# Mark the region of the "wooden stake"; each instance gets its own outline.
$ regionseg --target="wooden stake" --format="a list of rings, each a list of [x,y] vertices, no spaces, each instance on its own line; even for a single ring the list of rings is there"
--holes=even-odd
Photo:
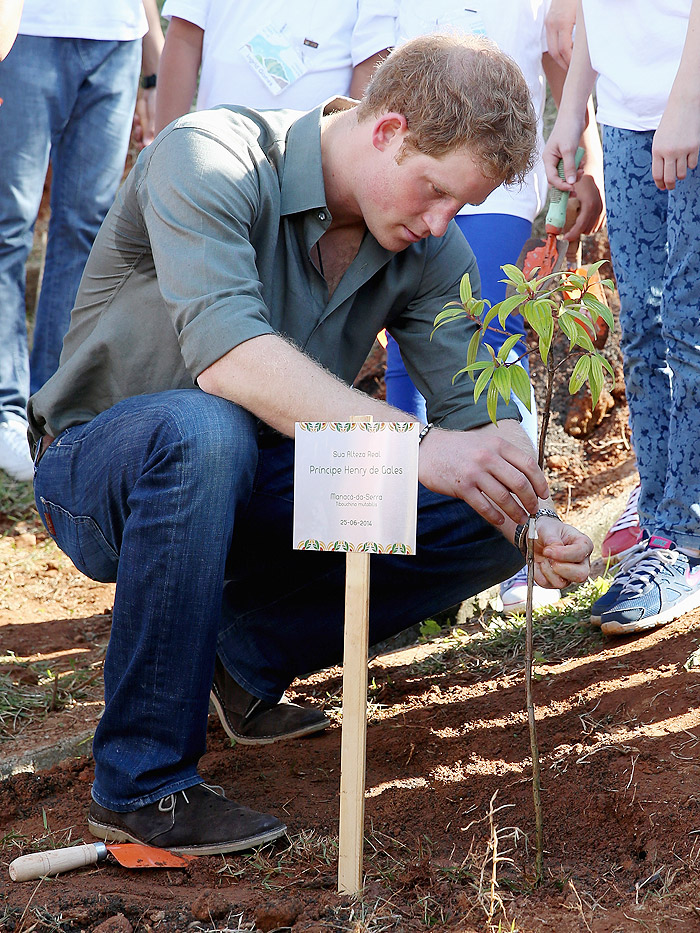
[[[368,678],[368,662],[369,579],[370,553],[348,552],[346,556],[346,576],[341,765],[338,887],[340,893],[356,895],[362,891],[366,750],[366,705]]]
[[[346,556],[345,620],[344,641],[340,802],[338,885],[338,891],[342,894],[358,895],[362,892],[366,755],[366,708],[367,700],[370,554],[365,552],[348,552]],[[371,421],[371,418],[354,418],[358,421]]]

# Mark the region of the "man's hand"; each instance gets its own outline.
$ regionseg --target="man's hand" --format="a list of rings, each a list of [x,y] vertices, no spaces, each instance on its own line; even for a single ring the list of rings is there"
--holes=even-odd
[[[428,434],[421,446],[419,477],[422,484],[438,493],[462,499],[487,521],[496,526],[504,525],[504,513],[515,523],[521,523],[537,511],[541,500],[549,496],[546,480],[536,461],[534,454],[518,422],[505,420],[497,426],[491,424],[464,432],[446,431],[435,428]]]
[[[537,520],[537,538],[534,543],[535,563],[535,582],[540,586],[557,589],[561,589],[573,583],[583,583],[591,572],[589,559],[594,545],[590,538],[572,526],[549,517],[544,517]]]

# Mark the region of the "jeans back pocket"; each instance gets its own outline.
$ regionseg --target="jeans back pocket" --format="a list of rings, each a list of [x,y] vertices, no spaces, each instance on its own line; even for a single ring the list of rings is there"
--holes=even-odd
[[[118,555],[106,539],[96,522],[89,516],[83,515],[75,516],[60,506],[40,496],[38,503],[41,518],[48,532],[62,551],[68,555],[78,570],[98,582],[115,582],[117,573]]]

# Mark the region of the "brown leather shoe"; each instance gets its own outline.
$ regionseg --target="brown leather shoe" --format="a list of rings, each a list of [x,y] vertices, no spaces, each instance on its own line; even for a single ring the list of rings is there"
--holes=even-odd
[[[284,700],[277,704],[271,704],[252,695],[239,686],[228,673],[217,656],[211,698],[226,733],[234,741],[243,744],[270,744],[277,741],[304,736],[323,730],[330,724],[323,712],[314,708],[306,708]]]
[[[89,809],[88,822],[91,833],[98,838],[109,841],[142,843],[168,849],[175,852],[205,855],[239,851],[259,846],[278,838],[286,832],[286,826],[274,816],[257,812],[226,798],[222,788],[200,783],[133,811],[122,813],[109,810],[92,801]]]

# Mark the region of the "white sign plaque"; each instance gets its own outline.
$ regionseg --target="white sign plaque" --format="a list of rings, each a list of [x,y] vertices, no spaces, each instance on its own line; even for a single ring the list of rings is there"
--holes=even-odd
[[[418,480],[418,423],[414,422],[297,422],[295,428],[294,506],[293,543],[295,550],[364,551],[372,553],[415,554]]]

